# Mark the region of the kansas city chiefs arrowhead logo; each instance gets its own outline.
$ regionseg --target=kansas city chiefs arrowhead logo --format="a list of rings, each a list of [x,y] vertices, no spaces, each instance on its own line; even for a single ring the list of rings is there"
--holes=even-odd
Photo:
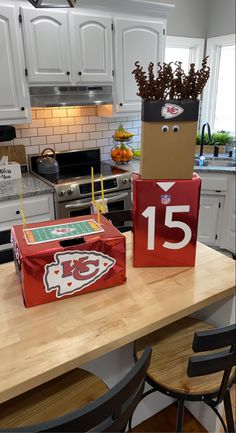
[[[56,291],[56,297],[59,298],[80,291],[94,283],[104,275],[115,265],[116,261],[115,259],[107,255],[93,251],[83,251],[79,252],[67,251],[68,252],[56,253],[54,256],[54,262],[46,265],[43,279],[45,290],[48,293],[54,290]]]
[[[168,103],[167,103],[162,107],[161,114],[163,118],[164,116],[164,119],[169,119],[177,117],[181,114],[183,113],[184,109],[176,104]]]

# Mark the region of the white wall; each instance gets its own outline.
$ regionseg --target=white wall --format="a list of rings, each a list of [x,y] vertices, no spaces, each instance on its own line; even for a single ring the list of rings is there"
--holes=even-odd
[[[167,21],[167,34],[172,36],[176,36],[195,37],[203,38],[208,37],[206,33],[208,20],[208,9],[207,4],[209,0],[161,0],[162,4],[163,3],[175,4],[175,8],[168,14]]]
[[[209,15],[207,33],[207,37],[213,37],[236,33],[235,32],[235,0],[207,0],[209,9]]]
[[[204,38],[226,35],[235,33],[235,0],[161,0],[162,3],[167,3],[174,4],[175,8],[169,13],[167,20],[167,34],[173,36],[197,37]]]

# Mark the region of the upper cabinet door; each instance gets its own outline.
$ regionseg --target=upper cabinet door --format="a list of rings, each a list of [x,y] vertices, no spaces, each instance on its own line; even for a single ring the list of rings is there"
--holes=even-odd
[[[138,90],[134,76],[132,72],[135,68],[135,62],[139,61],[146,71],[150,62],[152,62],[156,65],[159,61],[163,61],[164,45],[164,26],[163,22],[151,22],[119,18],[115,20],[115,44],[116,88],[116,112],[140,111],[141,103],[141,99],[137,95]]]
[[[29,94],[26,86],[24,74],[24,65],[20,60],[23,59],[23,48],[20,39],[21,36],[19,28],[18,15],[15,6],[5,6],[0,5],[0,125],[8,123],[23,123],[31,120],[31,114],[29,98]]]
[[[98,17],[81,15],[75,12],[70,12],[69,18],[70,38],[72,52],[71,59],[72,57],[73,83],[88,82],[104,82],[102,83],[112,82],[112,39],[111,18],[107,17]]]
[[[60,83],[70,83],[71,77],[68,32],[68,20],[66,11],[50,11],[46,9],[36,10],[24,8],[22,11],[23,17],[24,43],[25,41],[26,50],[28,73],[28,79],[29,83],[51,83],[55,84]]]

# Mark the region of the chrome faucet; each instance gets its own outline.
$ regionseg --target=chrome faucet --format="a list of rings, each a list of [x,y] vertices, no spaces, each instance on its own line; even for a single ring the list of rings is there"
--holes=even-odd
[[[199,156],[202,156],[203,154],[203,149],[204,145],[209,143],[212,142],[211,129],[209,123],[204,123],[202,127],[201,135],[200,148],[200,152]],[[204,140],[205,127],[207,127],[208,139],[205,143]]]

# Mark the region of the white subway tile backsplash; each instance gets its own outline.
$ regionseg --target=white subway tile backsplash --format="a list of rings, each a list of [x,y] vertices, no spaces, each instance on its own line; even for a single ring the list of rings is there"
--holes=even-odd
[[[62,140],[61,135],[54,135],[50,136],[47,136],[47,142],[48,144],[52,144],[61,143]]]
[[[89,124],[87,125],[82,125],[83,131],[84,132],[92,132],[96,130],[96,125]]]
[[[46,144],[46,138],[45,136],[41,136],[39,137],[35,137],[31,138],[31,144],[32,146]]]
[[[54,134],[67,134],[68,132],[68,127],[66,126],[62,126],[60,127],[54,127],[53,130],[54,130]]]
[[[102,132],[90,132],[90,139],[101,139],[102,137]]]
[[[70,126],[75,124],[75,120],[74,119],[76,118],[72,117],[69,117],[65,118],[61,118],[60,121],[61,126]]]
[[[97,108],[95,107],[82,107],[81,112],[81,116],[96,116],[97,112]]]
[[[45,126],[47,127],[60,126],[61,124],[61,120],[63,119],[57,118],[51,118],[49,119],[45,119]]]
[[[134,120],[136,121],[132,121],[132,126],[135,128],[141,128],[141,121],[139,120]]]
[[[89,123],[93,123],[95,124],[102,123],[102,118],[97,116],[91,116],[88,118],[89,122]]]
[[[30,128],[46,127],[45,126],[45,120],[43,119],[34,119],[30,125],[29,124]]]
[[[75,124],[88,124],[89,122],[88,117],[75,117]]]
[[[53,135],[54,133],[53,127],[46,127],[48,128],[44,127],[46,128],[38,128],[38,136],[46,136]]]
[[[39,119],[43,119],[50,118],[52,117],[52,113],[51,109],[38,109],[36,112],[36,118]]]
[[[39,146],[26,146],[25,150],[27,155],[38,154],[40,153]]]
[[[15,129],[28,129],[30,125],[28,124],[17,124],[16,126],[15,124]]]
[[[66,135],[62,135],[62,142],[74,142],[76,139],[76,135],[74,134],[64,134]]]
[[[67,115],[68,117],[72,117],[81,116],[81,108],[77,107],[75,108],[68,108],[67,111]]]
[[[97,111],[96,107],[59,107],[57,108],[36,108],[32,109],[32,123],[16,125],[16,138],[12,143],[17,145],[24,144],[26,149],[26,154],[37,154],[47,147],[51,147],[58,151],[75,150],[85,148],[101,147],[102,160],[110,159],[110,154],[111,150],[114,145],[112,136],[121,123],[124,128],[135,134],[132,141],[131,146],[138,147],[140,143],[141,124],[140,120],[140,116],[113,118],[104,118],[97,116]],[[10,141],[5,144],[9,145]]]
[[[109,144],[108,139],[98,139],[97,142],[97,147],[100,147],[105,146]]]
[[[96,140],[88,140],[84,141],[84,148],[91,148],[96,147],[97,143],[96,144]]]
[[[55,151],[59,151],[58,152],[62,151],[66,151],[70,149],[69,143],[56,143],[55,146]]]
[[[83,141],[75,141],[77,142],[73,142],[69,143],[69,146],[70,150],[75,150],[83,148]]]
[[[33,137],[38,135],[37,129],[35,128],[33,129],[22,129],[22,133],[21,131],[22,137]]]
[[[69,133],[77,133],[82,132],[82,125],[72,125],[74,126],[69,126]]]
[[[90,138],[89,133],[77,133],[76,135],[76,139],[77,141],[88,140]]]
[[[107,131],[108,129],[108,123],[103,123],[101,124],[96,124],[96,130],[99,131]]]
[[[52,109],[52,117],[55,118],[62,118],[67,117],[67,110],[63,108],[64,109],[60,109],[61,108],[57,109]]]
[[[44,149],[48,148],[48,144],[44,145],[41,145],[39,146],[40,150],[41,153]],[[55,150],[55,148],[54,144],[51,144],[50,147],[51,148]]]
[[[111,131],[103,131],[103,138],[111,138],[113,134],[113,131],[109,130]]]

